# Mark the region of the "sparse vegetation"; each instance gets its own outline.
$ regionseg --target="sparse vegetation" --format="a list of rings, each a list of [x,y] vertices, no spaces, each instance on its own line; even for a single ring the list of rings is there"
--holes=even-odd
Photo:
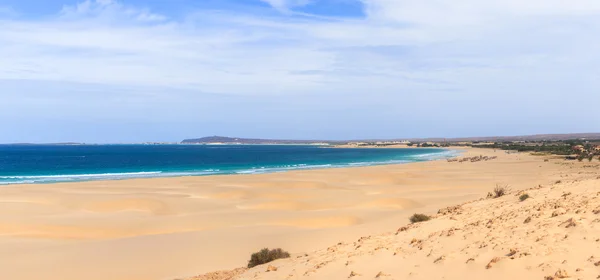
[[[596,147],[598,146],[599,140],[587,139],[586,140],[580,139],[575,139],[571,140],[558,140],[554,141],[550,140],[538,141],[512,141],[496,142],[492,144],[477,144],[474,141],[472,146],[475,148],[489,148],[513,151],[526,152],[530,152],[535,155],[551,154],[568,156],[569,155],[583,155],[585,160],[585,156],[594,155],[598,155],[599,152]]]
[[[287,252],[282,250],[281,248],[270,250],[267,248],[262,249],[262,250],[251,255],[251,259],[248,263],[248,269],[253,267],[271,262],[278,259],[289,258],[290,254]]]
[[[414,215],[409,218],[411,219],[409,219],[411,223],[415,223],[427,221],[431,219],[431,217],[424,214],[414,214]]]
[[[531,197],[526,193],[524,194],[523,194],[519,197],[520,201],[524,201],[528,199],[529,198]]]
[[[503,196],[506,194],[507,194],[509,188],[508,185],[500,186],[502,185],[496,185],[496,186],[493,191],[493,196],[494,198],[498,198]]]
[[[531,142],[497,142],[493,144],[485,145],[473,145],[473,147],[478,148],[491,148],[496,149],[516,151],[523,152],[532,152],[540,154],[538,155],[547,154],[568,155],[572,153],[572,145],[583,143],[580,141],[557,141],[537,142],[533,141]]]

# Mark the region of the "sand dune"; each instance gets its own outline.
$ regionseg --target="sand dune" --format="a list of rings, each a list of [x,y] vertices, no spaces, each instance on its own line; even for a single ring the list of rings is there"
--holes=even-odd
[[[376,200],[368,201],[359,205],[359,207],[370,209],[387,209],[387,208],[399,210],[406,210],[416,208],[423,207],[424,205],[416,201],[408,199],[402,198],[381,198]]]
[[[467,150],[465,156],[485,155],[498,156],[497,160],[472,163],[426,162],[401,165],[298,171],[272,174],[168,178],[38,185],[2,186],[0,193],[0,279],[11,279],[88,280],[134,280],[183,278],[212,271],[229,269],[245,265],[251,253],[263,247],[283,247],[298,256],[310,255],[294,262],[310,260],[307,267],[320,260],[317,254],[327,253],[318,250],[343,242],[340,248],[348,251],[360,237],[396,230],[415,212],[434,213],[440,208],[484,197],[497,184],[510,184],[515,191],[541,185],[549,188],[560,179],[566,187],[579,184],[599,170],[577,163],[567,163],[558,159],[544,162],[543,158],[522,154],[508,154],[486,150]],[[415,252],[410,272],[421,273],[413,266],[434,256],[446,255],[436,265],[465,263],[449,249],[462,243],[426,239],[431,233],[460,225],[449,215],[408,230],[416,238],[425,240],[423,252],[433,250],[430,256],[422,256]],[[381,259],[372,259],[369,251],[357,251],[365,257],[354,264],[398,264],[397,257],[382,254]],[[323,255],[333,261],[313,275],[339,275],[346,264],[335,257]],[[488,211],[484,203],[488,203],[492,212],[505,211],[500,200],[483,200],[479,211]],[[386,250],[414,250],[415,246],[405,246],[406,240],[391,241],[379,236],[385,246],[397,241],[403,244]],[[470,249],[465,250],[480,263],[496,254],[477,252]],[[367,278],[378,272],[356,266],[356,272]],[[473,227],[469,233],[474,236],[487,235],[486,228]],[[281,264],[281,272],[300,269],[292,262]],[[521,206],[542,199],[541,195],[532,194],[533,198]],[[432,241],[448,247],[435,251]],[[508,262],[501,261],[493,267],[501,267]],[[591,225],[586,229],[591,232],[595,230]],[[473,203],[472,211],[479,209]]]
[[[82,209],[89,211],[96,212],[108,212],[131,211],[140,211],[149,212],[156,215],[163,215],[168,214],[171,212],[169,208],[166,204],[161,201],[152,199],[118,199],[112,200],[102,201],[91,203],[82,207]]]
[[[357,217],[349,216],[325,216],[323,217],[303,218],[292,220],[286,220],[274,223],[273,225],[287,226],[294,227],[314,229],[333,228],[338,227],[342,227],[355,225],[360,223],[360,221]]]
[[[395,231],[382,234],[367,235],[351,241],[341,241],[321,250],[293,255],[290,259],[280,260],[248,270],[242,269],[218,275],[208,275],[192,278],[197,280],[214,279],[493,279],[600,279],[600,169],[590,171],[578,171],[566,181],[549,183],[524,190],[514,191],[500,198],[484,198],[439,210],[430,221],[402,226]],[[530,197],[522,202],[519,197],[527,193]],[[581,165],[571,165],[572,169],[581,170]]]

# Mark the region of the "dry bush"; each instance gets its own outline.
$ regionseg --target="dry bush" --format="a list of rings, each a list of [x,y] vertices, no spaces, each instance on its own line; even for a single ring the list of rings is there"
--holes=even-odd
[[[277,249],[270,250],[267,248],[262,249],[262,250],[251,255],[251,259],[248,263],[248,269],[253,267],[271,262],[278,259],[287,258],[291,257],[289,253],[279,248]]]
[[[414,214],[414,215],[409,218],[411,219],[409,219],[411,223],[415,223],[427,221],[431,219],[431,217],[424,214]]]
[[[493,194],[494,198],[498,198],[503,196],[507,194],[509,190],[509,186],[507,185],[502,186],[497,184],[493,191]]]

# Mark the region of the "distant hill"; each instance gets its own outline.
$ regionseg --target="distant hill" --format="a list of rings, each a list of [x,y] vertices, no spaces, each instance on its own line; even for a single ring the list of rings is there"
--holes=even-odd
[[[255,139],[217,136],[213,136],[193,139],[186,139],[181,142],[185,144],[221,144],[317,144],[321,143],[332,144],[343,144],[351,142],[366,142],[389,141],[397,141],[406,140],[414,142],[483,142],[488,141],[492,142],[513,141],[557,141],[579,139],[600,140],[600,133],[575,133],[571,134],[543,134],[535,135],[513,136],[498,136],[476,137],[446,138],[416,138],[394,139],[369,139],[341,141],[321,140],[287,140],[265,139]]]
[[[265,139],[258,139],[240,138],[217,136],[206,137],[193,139],[185,139],[180,143],[187,144],[321,144],[319,143],[328,144],[333,144],[346,143],[339,141],[331,141],[309,140],[287,140]]]
[[[23,146],[45,145],[59,146],[62,145],[84,145],[83,143],[71,142],[65,142],[63,143],[10,143],[0,144],[1,145]]]
[[[445,141],[450,142],[463,142],[488,141],[492,142],[497,141],[497,142],[508,141],[562,141],[567,140],[582,139],[595,140],[600,139],[600,133],[575,133],[571,134],[541,134],[535,135],[513,136],[498,136],[476,137],[447,138],[432,138],[410,139],[406,140],[413,141],[422,141],[441,142]]]

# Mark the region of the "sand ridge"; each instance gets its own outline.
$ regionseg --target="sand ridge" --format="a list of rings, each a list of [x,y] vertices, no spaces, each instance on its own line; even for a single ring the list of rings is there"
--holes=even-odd
[[[319,251],[297,254],[288,259],[280,260],[248,270],[239,269],[231,279],[453,279],[591,279],[600,279],[600,170],[596,168],[592,170],[578,171],[575,179],[560,181],[523,190],[513,191],[500,198],[484,198],[439,210],[432,221],[401,226],[398,230],[383,234],[365,236],[350,242],[339,242]],[[519,197],[527,193],[530,197],[522,202]],[[198,277],[194,279],[202,280],[208,278]]]

